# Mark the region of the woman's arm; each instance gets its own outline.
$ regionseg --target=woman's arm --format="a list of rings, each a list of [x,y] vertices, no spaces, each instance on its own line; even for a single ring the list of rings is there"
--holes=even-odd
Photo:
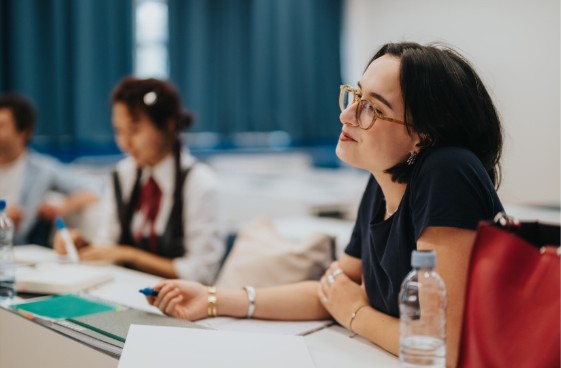
[[[79,256],[82,261],[87,261],[106,260],[118,264],[124,264],[129,265],[139,270],[166,278],[178,278],[172,262],[173,260],[149,253],[145,251],[132,247],[124,245],[104,246],[95,244],[79,250]]]
[[[445,283],[448,295],[447,322],[447,366],[455,367],[458,359],[467,273],[471,251],[475,235],[475,231],[456,228],[444,227],[429,227],[424,231],[417,244],[417,250],[435,250],[437,254],[437,271],[442,277]],[[331,286],[327,282],[326,277],[322,278],[321,288],[328,301],[325,305],[328,310],[339,323],[355,332],[395,355],[399,355],[399,319],[390,316],[380,312],[368,306],[360,309],[350,327],[351,314],[361,306],[358,294],[346,276],[339,275]],[[361,288],[362,296],[364,303],[368,303],[365,291]],[[332,273],[335,269],[331,268],[326,274]]]
[[[447,227],[428,227],[422,234],[418,241],[417,246],[418,250],[435,250],[437,255],[436,264],[436,269],[443,279],[446,287],[448,297],[446,341],[447,351],[447,366],[456,367],[459,353],[465,294],[469,263],[476,232],[471,230]]]
[[[318,300],[316,293],[318,283],[314,281],[306,281],[301,283],[258,289],[256,290],[254,318],[277,320],[310,320],[325,319],[329,317],[328,313]],[[166,314],[180,319],[195,320],[207,318],[208,302],[209,294],[206,287],[199,283],[183,280],[164,280],[153,287],[160,292],[157,297],[147,297],[149,303],[157,307]],[[247,294],[244,289],[220,288],[216,291],[217,303],[217,313],[222,316],[245,317],[248,311],[249,303]]]
[[[58,216],[64,217],[72,214],[82,209],[86,206],[98,202],[99,198],[97,194],[89,190],[84,190],[68,195],[60,205],[46,202],[42,202],[37,209],[38,216],[50,220],[54,220]]]
[[[354,332],[366,338],[394,355],[398,355],[399,349],[399,319],[390,316],[378,311],[371,307],[363,285],[360,284],[362,279],[362,261],[343,253],[340,261],[333,264],[322,278],[318,291],[319,299],[324,301],[324,306],[341,325]],[[336,276],[334,281],[330,285],[327,278],[332,274],[340,267],[343,273]],[[355,312],[355,318],[352,317]]]
[[[315,281],[306,281],[298,283],[273,287],[256,289],[254,318],[278,320],[313,320],[329,318],[330,314],[317,296],[319,283]],[[147,297],[148,301],[170,316],[191,320],[196,320],[207,317],[208,299],[208,292],[206,287],[198,283],[180,280],[164,280],[153,288],[160,291],[157,297]],[[219,315],[238,317],[246,316],[249,305],[247,293],[242,289],[225,289],[219,288],[216,293],[217,299],[217,311]],[[361,260],[343,254],[340,262],[335,262],[331,267],[341,268],[351,284],[358,288],[361,280]]]

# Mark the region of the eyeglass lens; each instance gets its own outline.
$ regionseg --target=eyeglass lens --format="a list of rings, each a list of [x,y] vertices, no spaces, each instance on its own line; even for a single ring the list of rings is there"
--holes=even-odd
[[[342,107],[344,109],[348,108],[354,101],[354,96],[355,96],[353,92],[345,89],[343,92],[342,101],[343,104]]]

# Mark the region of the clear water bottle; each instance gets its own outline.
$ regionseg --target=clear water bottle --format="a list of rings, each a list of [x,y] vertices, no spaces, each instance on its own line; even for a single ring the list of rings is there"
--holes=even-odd
[[[9,305],[12,301],[16,294],[15,275],[16,267],[12,241],[13,239],[14,227],[12,222],[6,212],[6,201],[0,198],[0,305]]]
[[[445,286],[442,279],[435,270],[436,256],[435,251],[413,251],[411,261],[413,269],[406,277],[402,283],[399,297],[400,311],[400,366],[409,368],[418,367],[445,367],[446,361],[446,319],[447,297]]]

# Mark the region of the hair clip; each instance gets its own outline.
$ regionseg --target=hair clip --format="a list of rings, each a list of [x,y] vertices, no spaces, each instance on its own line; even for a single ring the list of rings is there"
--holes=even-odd
[[[155,91],[148,91],[143,97],[143,101],[145,105],[150,106],[154,105],[157,102],[158,98],[158,97]]]

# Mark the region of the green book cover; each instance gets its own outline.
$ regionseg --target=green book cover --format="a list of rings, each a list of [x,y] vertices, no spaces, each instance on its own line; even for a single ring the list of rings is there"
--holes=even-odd
[[[26,311],[41,316],[55,319],[68,318],[73,318],[107,311],[116,310],[115,306],[87,299],[71,294],[64,294],[50,297],[43,299],[14,305],[10,306],[14,309]]]

